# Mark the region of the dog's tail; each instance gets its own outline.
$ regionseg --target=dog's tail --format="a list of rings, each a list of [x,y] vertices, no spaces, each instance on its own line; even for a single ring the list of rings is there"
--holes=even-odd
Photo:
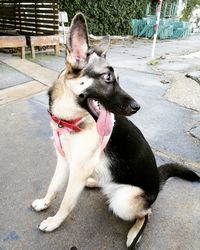
[[[136,244],[138,243],[145,228],[148,220],[148,215],[144,216],[146,217],[141,218],[137,218],[134,225],[133,226],[129,231],[128,235],[127,236],[127,243],[126,241],[127,246],[127,250],[131,250],[135,249]]]
[[[161,166],[158,168],[160,181],[160,188],[161,190],[165,183],[170,177],[178,177],[185,180],[193,182],[199,182],[200,178],[196,173],[185,166],[175,163],[168,163],[170,164],[165,164]],[[129,231],[127,238],[127,245],[128,249],[126,250],[131,250],[135,249],[136,244],[138,243],[144,230],[148,220],[148,215],[144,216],[146,217],[141,218],[137,218],[135,223],[133,226]]]
[[[187,167],[180,164],[174,163],[168,163],[170,164],[166,164],[162,165],[158,168],[160,181],[160,188],[161,190],[167,180],[171,177],[178,177],[185,180],[193,182],[198,182],[200,181],[200,177],[193,171],[188,168]]]

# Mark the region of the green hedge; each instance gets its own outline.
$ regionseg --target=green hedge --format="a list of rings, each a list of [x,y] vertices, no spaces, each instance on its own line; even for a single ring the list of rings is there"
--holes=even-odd
[[[79,11],[83,12],[87,17],[89,33],[91,33],[94,35],[104,35],[108,34],[113,35],[129,35],[131,32],[131,28],[130,23],[131,19],[137,18],[141,18],[145,15],[146,6],[149,1],[150,0],[91,0],[60,0],[60,10],[68,12],[69,21],[71,22],[72,17]],[[156,0],[152,0],[153,3]]]

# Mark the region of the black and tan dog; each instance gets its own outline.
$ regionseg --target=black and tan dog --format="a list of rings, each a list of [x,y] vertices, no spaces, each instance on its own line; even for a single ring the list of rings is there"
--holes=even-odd
[[[59,227],[75,206],[78,198],[85,186],[99,186],[108,199],[109,207],[118,216],[124,220],[135,221],[127,236],[127,247],[132,249],[140,237],[147,220],[151,205],[156,199],[161,187],[169,177],[177,176],[190,181],[199,181],[199,176],[185,167],[175,164],[169,164],[157,168],[154,156],[149,145],[138,128],[125,117],[134,114],[139,108],[137,102],[119,87],[119,79],[114,70],[105,59],[105,54],[109,46],[109,37],[105,37],[100,45],[96,48],[89,48],[88,41],[87,25],[84,16],[80,13],[75,16],[71,26],[67,54],[67,66],[65,71],[61,73],[58,79],[49,92],[49,111],[52,118],[51,124],[54,134],[56,152],[58,157],[56,170],[45,197],[34,201],[32,207],[37,211],[46,209],[62,188],[66,186],[66,191],[58,212],[53,217],[49,217],[40,224],[39,229],[46,232],[52,231]]]

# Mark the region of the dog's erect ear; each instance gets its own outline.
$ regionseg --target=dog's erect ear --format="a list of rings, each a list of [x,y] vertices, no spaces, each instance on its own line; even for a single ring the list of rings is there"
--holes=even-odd
[[[96,52],[99,56],[101,56],[105,57],[108,49],[109,49],[110,43],[110,36],[108,35],[106,36],[104,36],[99,45],[98,45],[94,48]]]
[[[86,63],[87,62],[88,46],[88,37],[87,24],[84,16],[82,13],[78,13],[74,18],[71,25],[69,33],[69,37],[67,55],[67,61],[71,66],[72,68],[77,69],[82,69]]]

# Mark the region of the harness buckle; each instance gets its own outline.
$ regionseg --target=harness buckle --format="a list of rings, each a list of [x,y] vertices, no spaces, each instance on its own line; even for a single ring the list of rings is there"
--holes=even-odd
[[[58,125],[59,128],[63,128],[63,125],[61,125],[61,120],[59,120]]]

